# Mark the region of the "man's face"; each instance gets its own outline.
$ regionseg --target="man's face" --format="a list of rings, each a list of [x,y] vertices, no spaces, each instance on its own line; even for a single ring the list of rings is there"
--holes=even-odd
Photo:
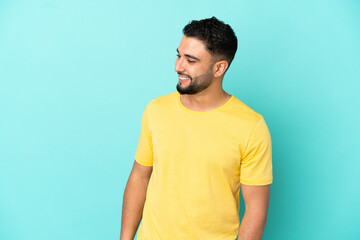
[[[212,58],[211,54],[207,50],[205,44],[201,41],[195,38],[189,37],[184,36],[177,50],[178,52],[177,58],[175,64],[175,70],[178,74],[179,78],[179,82],[177,85],[177,89],[180,94],[196,94],[204,90],[212,83],[213,79],[213,69],[214,63],[212,62]]]

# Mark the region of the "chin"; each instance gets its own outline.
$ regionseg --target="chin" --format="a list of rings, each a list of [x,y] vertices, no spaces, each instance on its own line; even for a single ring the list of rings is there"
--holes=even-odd
[[[183,89],[180,85],[180,83],[178,83],[176,87],[177,91],[181,94],[179,95],[183,95],[187,93],[186,92],[185,90],[187,89]]]
[[[195,87],[192,85],[187,86],[186,88],[182,88],[180,84],[178,83],[176,87],[178,92],[181,94],[179,95],[194,95],[204,90],[205,89],[200,89]]]

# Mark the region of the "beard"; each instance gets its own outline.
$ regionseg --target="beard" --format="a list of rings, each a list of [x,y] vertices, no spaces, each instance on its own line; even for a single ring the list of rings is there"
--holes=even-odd
[[[212,69],[211,67],[207,72],[199,76],[191,78],[193,77],[189,76],[180,72],[177,73],[184,76],[188,76],[186,77],[190,78],[190,83],[187,87],[183,88],[179,82],[176,87],[178,92],[182,95],[186,94],[191,95],[197,94],[198,93],[204,90],[209,87],[213,80]]]

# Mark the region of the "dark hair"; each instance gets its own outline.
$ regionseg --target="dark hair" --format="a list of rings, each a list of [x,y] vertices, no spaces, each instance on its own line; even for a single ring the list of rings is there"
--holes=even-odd
[[[199,40],[203,41],[207,48],[210,53],[215,56],[219,56],[224,58],[228,61],[229,65],[232,61],[235,55],[237,48],[237,38],[232,28],[227,24],[219,20],[215,17],[205,19],[192,21],[184,27],[183,32],[185,36],[189,37],[193,37]]]

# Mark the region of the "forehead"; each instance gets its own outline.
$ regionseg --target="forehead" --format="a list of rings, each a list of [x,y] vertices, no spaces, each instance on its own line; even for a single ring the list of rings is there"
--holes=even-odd
[[[211,57],[211,55],[208,50],[207,50],[205,45],[202,41],[195,38],[191,37],[184,36],[182,39],[180,44],[178,48],[179,53],[183,54],[187,54],[192,55],[198,57]]]

